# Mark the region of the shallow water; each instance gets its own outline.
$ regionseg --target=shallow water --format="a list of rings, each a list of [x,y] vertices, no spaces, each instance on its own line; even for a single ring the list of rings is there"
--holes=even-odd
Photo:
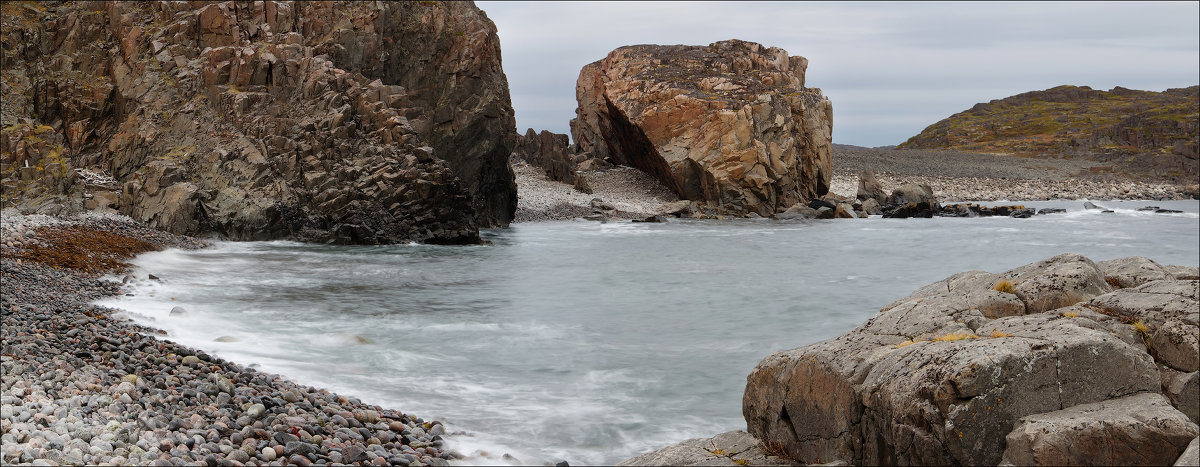
[[[449,430],[467,432],[450,437],[450,447],[473,457],[469,463],[498,462],[508,452],[524,463],[610,464],[663,445],[745,427],[740,406],[747,373],[767,354],[837,336],[866,320],[881,307],[919,287],[972,268],[998,272],[1066,252],[1077,252],[1097,261],[1133,255],[1147,256],[1161,263],[1195,266],[1200,262],[1200,205],[1195,201],[1097,202],[1117,210],[1110,214],[1083,210],[1081,201],[1021,202],[1030,207],[1067,207],[1071,212],[1024,219],[990,218],[881,219],[791,222],[763,221],[678,221],[665,224],[572,221],[524,224],[484,233],[495,245],[462,247],[415,245],[360,247],[307,245],[289,242],[223,242],[208,250],[151,252],[134,260],[141,278],[153,273],[163,281],[134,281],[132,295],[102,303],[130,310],[135,318],[168,331],[169,339],[308,384],[447,423]],[[1153,214],[1133,210],[1146,204],[1185,211],[1181,214]],[[184,316],[167,316],[174,305],[189,310]]]

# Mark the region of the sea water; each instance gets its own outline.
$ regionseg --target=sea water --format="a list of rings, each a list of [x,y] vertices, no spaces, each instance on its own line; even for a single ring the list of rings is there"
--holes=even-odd
[[[1200,218],[1197,201],[1100,202],[1114,213],[1085,210],[1081,201],[1024,202],[1028,207],[1066,207],[1069,212],[1016,220],[1008,217],[792,221],[754,220],[719,221],[677,220],[664,224],[574,221],[531,223],[483,232],[490,246],[331,246],[281,242],[219,242],[208,250],[151,252],[136,258],[137,276],[125,296],[102,303],[128,310],[136,320],[167,331],[167,338],[245,365],[428,419],[442,419],[450,432],[449,447],[471,457],[468,463],[503,463],[506,452],[522,463],[610,464],[674,442],[745,428],[740,406],[747,373],[766,355],[838,336],[873,316],[879,308],[924,285],[966,270],[1002,271],[1070,251],[1098,261],[1140,254],[1163,264],[1198,265]],[[1186,212],[1170,214],[1136,211],[1147,204]],[[179,317],[168,314],[176,305],[188,311]]]

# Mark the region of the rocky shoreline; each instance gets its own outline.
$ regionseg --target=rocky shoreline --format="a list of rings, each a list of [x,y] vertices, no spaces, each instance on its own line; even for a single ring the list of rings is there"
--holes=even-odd
[[[1200,271],[1195,267],[1162,265],[1141,256],[1096,262],[1076,254],[1067,253],[997,274],[980,271],[961,272],[921,288],[883,308],[870,320],[838,337],[766,356],[748,376],[742,405],[748,432],[727,432],[708,439],[693,439],[627,460],[620,465],[746,465],[750,464],[933,465],[1196,465],[1200,460],[1200,387],[1197,320]]]
[[[443,424],[292,382],[169,341],[155,330],[132,323],[117,310],[89,304],[97,299],[122,293],[121,283],[103,278],[102,274],[121,272],[120,261],[138,252],[165,248],[201,248],[207,242],[151,229],[121,216],[91,214],[70,219],[22,215],[8,209],[3,213],[0,264],[4,286],[0,309],[3,325],[0,407],[0,463],[7,465],[340,465],[442,465],[462,456],[445,448]]]
[[[927,185],[932,189],[934,197],[945,202],[978,201],[1029,201],[1063,199],[1080,200],[1168,200],[1194,199],[1197,188],[1169,183],[1092,176],[1089,170],[1096,162],[1061,159],[1042,160],[1009,156],[940,151],[873,149],[836,145],[834,149],[834,172],[830,186],[830,194],[852,199],[856,198],[861,171],[871,170],[886,194],[905,185]],[[612,217],[619,219],[634,219],[677,212],[681,207],[679,198],[655,178],[634,168],[620,166],[578,171],[578,175],[588,183],[593,193],[582,193],[572,184],[555,181],[543,170],[513,156],[511,163],[518,187],[518,206],[514,222],[523,222],[578,219],[593,214],[592,200],[597,198],[617,208]]]
[[[872,171],[887,191],[906,183],[930,185],[938,199],[952,201],[1022,201],[1064,199],[1108,200],[1121,199],[1171,200],[1197,198],[1197,187],[1156,180],[1143,180],[1106,173],[1107,167],[1096,161],[1055,158],[1034,158],[940,150],[903,150],[834,145],[833,152],[834,173],[830,191],[851,198],[855,196],[859,174],[863,171]]]

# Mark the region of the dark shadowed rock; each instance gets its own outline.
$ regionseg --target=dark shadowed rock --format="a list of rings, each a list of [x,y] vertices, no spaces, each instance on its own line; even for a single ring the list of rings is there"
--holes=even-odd
[[[479,243],[478,226],[506,225],[515,210],[515,186],[507,163],[515,131],[494,25],[471,2],[337,3],[268,1],[255,3],[121,2],[47,4],[45,17],[23,23],[4,39],[6,75],[19,76],[5,92],[2,174],[6,197],[16,195],[28,210],[39,209],[48,196],[64,209],[77,209],[88,195],[105,192],[104,203],[154,227],[178,233],[214,232],[236,239],[288,238],[337,243]],[[26,183],[18,183],[26,163],[46,169]],[[32,11],[6,2],[5,16]],[[34,63],[37,56],[52,66]]]
[[[514,150],[514,154],[532,165],[539,167],[545,170],[547,176],[552,180],[575,185],[581,185],[577,172],[578,168],[574,155],[573,148],[569,143],[569,137],[564,134],[556,134],[545,130],[536,134],[531,127],[524,136],[518,136]],[[585,187],[587,182],[582,182]]]

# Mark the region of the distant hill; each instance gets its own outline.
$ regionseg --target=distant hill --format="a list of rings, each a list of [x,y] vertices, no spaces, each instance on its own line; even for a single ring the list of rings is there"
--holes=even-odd
[[[1200,86],[1171,89],[1161,92],[1143,91],[1116,87],[1108,91],[1095,90],[1085,86],[1065,85],[1042,91],[1029,92],[980,104],[935,123],[900,145],[898,149],[951,149],[970,152],[1001,153],[1023,156],[1075,157],[1112,162],[1121,169],[1167,177],[1194,178],[1198,150],[1200,146]]]

